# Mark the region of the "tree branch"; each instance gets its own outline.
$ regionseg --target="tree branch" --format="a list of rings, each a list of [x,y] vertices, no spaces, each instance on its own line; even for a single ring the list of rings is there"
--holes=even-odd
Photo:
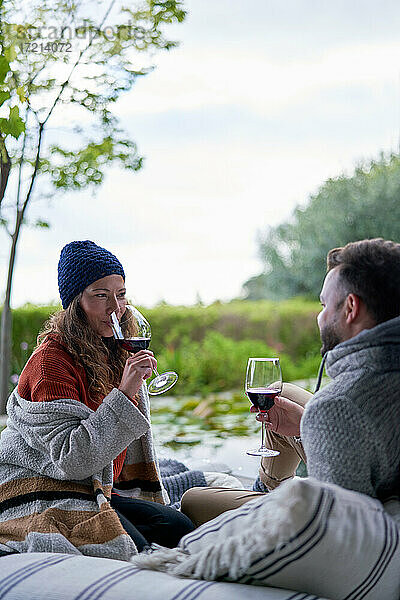
[[[23,142],[21,150],[21,154],[19,164],[18,182],[17,193],[16,203],[17,211],[19,210],[20,206],[20,197],[22,177],[22,170],[24,159],[26,143],[27,135],[26,130],[27,132],[27,128],[29,109],[29,105],[26,114],[26,118],[24,135]]]
[[[82,58],[86,52],[91,46],[94,38],[91,38],[87,46],[81,51],[68,76],[61,86],[61,88],[50,109],[46,117],[43,122],[43,125],[45,125],[52,113],[54,109],[58,103],[65,88],[68,84],[74,71],[79,64]],[[114,5],[116,0],[111,0],[110,4],[98,28],[101,29],[105,22]]]
[[[30,186],[21,209],[17,211],[16,227],[14,232],[13,237],[18,237],[20,228],[23,221],[24,215],[29,202],[30,198],[34,185],[36,177],[39,167],[42,138],[44,126],[44,123],[40,123],[39,128],[39,132],[35,162],[34,170],[31,177]]]
[[[6,148],[5,141],[3,137],[0,132],[0,210],[1,208],[1,204],[3,200],[6,188],[11,167],[11,161]]]

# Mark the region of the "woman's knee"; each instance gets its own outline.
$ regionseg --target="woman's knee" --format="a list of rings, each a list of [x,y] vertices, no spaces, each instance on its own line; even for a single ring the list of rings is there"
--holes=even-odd
[[[176,530],[177,536],[180,538],[194,530],[195,526],[191,519],[184,513],[171,508],[170,510],[175,513],[171,521],[171,525],[174,530]]]
[[[178,545],[182,537],[183,537],[194,530],[195,526],[188,516],[177,510],[169,507],[164,506],[157,517],[151,524],[151,532],[149,531],[147,537],[151,537],[152,541],[168,547],[174,547]]]

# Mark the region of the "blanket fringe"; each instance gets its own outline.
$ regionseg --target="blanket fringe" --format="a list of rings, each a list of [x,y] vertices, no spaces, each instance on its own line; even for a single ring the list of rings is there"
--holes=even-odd
[[[151,548],[139,555],[134,556],[129,560],[136,566],[145,569],[174,573],[176,567],[187,560],[190,555],[188,552],[177,548],[172,549],[155,544],[151,544]]]

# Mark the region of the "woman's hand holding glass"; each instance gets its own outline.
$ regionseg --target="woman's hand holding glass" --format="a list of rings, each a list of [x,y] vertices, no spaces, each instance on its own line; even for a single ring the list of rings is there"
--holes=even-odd
[[[150,377],[157,366],[157,362],[152,352],[148,350],[140,350],[139,352],[129,357],[126,361],[119,388],[124,394],[130,398],[133,398],[137,393],[141,387],[144,381]]]
[[[110,314],[110,323],[115,341],[120,344],[122,348],[134,354],[134,358],[139,358],[139,363],[135,360],[132,364],[138,365],[142,369],[146,369],[148,365],[144,360],[152,356],[151,369],[150,373],[142,377],[142,382],[154,372],[156,376],[148,386],[148,392],[152,395],[157,395],[165,392],[172,388],[178,379],[178,375],[172,371],[168,371],[161,374],[157,373],[157,363],[152,352],[147,350],[151,340],[151,329],[150,325],[143,315],[134,307],[130,305],[124,305],[123,312],[118,310]]]

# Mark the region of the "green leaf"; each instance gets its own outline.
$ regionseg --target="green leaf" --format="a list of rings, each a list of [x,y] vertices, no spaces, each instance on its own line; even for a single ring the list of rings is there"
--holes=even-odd
[[[25,132],[25,124],[19,114],[19,110],[18,105],[10,108],[9,118],[0,118],[0,129],[4,135],[10,135],[17,139],[24,130]]]
[[[18,87],[16,90],[16,92],[22,104],[23,103],[27,100],[26,99],[25,92],[23,87]]]
[[[9,91],[0,91],[0,106],[7,100],[11,97],[9,96],[11,96]]]
[[[6,60],[10,63],[16,58],[17,54],[17,53],[14,46],[12,45],[11,45],[5,49],[4,52],[4,56]]]
[[[10,68],[9,63],[6,59],[4,55],[0,55],[0,82],[3,82]]]
[[[34,225],[35,227],[42,228],[50,228],[50,224],[47,222],[40,219],[37,219]]]

